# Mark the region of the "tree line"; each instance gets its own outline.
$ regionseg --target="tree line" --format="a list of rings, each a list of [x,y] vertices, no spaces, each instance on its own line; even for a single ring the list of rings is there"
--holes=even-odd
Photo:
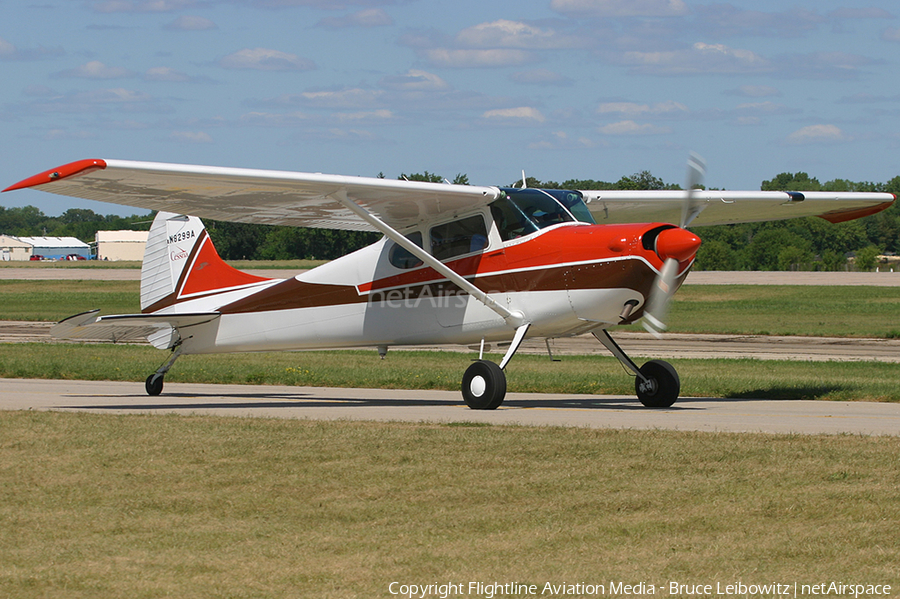
[[[703,227],[696,230],[703,240],[695,268],[707,270],[842,270],[849,267],[848,259],[853,257],[853,268],[868,270],[875,268],[878,255],[900,253],[900,205],[895,204],[883,212],[863,219],[836,224],[814,217],[781,221]],[[377,241],[379,233],[302,228],[213,221],[206,221],[207,228],[220,255],[227,260],[333,259]],[[148,230],[154,213],[125,217],[99,214],[87,209],[70,209],[57,217],[46,216],[35,206],[0,208],[0,234],[19,236],[72,236],[92,244],[98,230]],[[802,191],[876,191],[900,194],[900,175],[885,183],[859,182],[837,179],[823,183],[803,172],[782,174],[761,183],[761,190]],[[642,171],[613,182],[592,180],[542,181],[532,177],[525,178],[528,187],[566,189],[620,189],[631,190],[654,189],[681,190],[678,184],[668,184],[648,171]],[[398,179],[437,182],[447,181],[442,176],[427,172],[401,175]],[[459,173],[450,183],[468,184],[468,176]],[[522,186],[520,179],[509,186]]]

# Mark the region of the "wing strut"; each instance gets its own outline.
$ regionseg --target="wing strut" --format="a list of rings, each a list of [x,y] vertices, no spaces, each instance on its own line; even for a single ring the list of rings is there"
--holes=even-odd
[[[476,286],[401,234],[379,218],[349,198],[345,189],[341,189],[329,196],[334,199],[374,227],[396,243],[420,259],[427,265],[458,286],[503,318],[512,328],[519,329],[527,323],[524,314],[519,311],[510,311]]]

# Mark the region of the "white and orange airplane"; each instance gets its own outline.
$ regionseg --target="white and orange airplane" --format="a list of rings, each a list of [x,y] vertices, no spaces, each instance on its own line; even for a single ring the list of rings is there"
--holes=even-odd
[[[703,191],[696,188],[706,167],[692,154],[686,191],[565,191],[459,185],[275,171],[97,159],[76,161],[31,177],[3,190],[34,188],[53,193],[155,210],[141,272],[141,314],[99,316],[96,310],[70,317],[53,327],[55,338],[120,341],[145,338],[157,348],[172,350],[169,359],[145,381],[148,395],[161,394],[165,374],[181,354],[280,351],[368,346],[384,356],[389,347],[422,344],[466,344],[480,347],[479,357],[462,375],[462,396],[471,409],[496,409],[507,392],[504,370],[524,338],[558,338],[590,332],[635,375],[635,393],[646,407],[670,407],[680,394],[680,379],[671,364],[653,359],[639,368],[612,339],[608,329],[642,319],[650,332],[662,331],[667,302],[688,275],[701,240],[683,227],[818,216],[835,223],[877,213],[895,201],[893,194]],[[200,219],[381,232],[385,236],[377,243],[288,279],[265,279],[230,268],[218,255]],[[499,364],[482,359],[485,343],[509,344]]]

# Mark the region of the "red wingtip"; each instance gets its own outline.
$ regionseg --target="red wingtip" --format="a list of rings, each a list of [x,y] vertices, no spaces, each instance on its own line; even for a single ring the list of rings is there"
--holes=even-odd
[[[821,218],[835,224],[869,216],[885,210],[889,207],[896,201],[896,194],[893,194],[895,199],[878,205],[866,208],[835,210],[818,216]]]
[[[105,169],[107,165],[105,161],[101,159],[88,159],[73,162],[28,178],[6,188],[3,192],[33,187],[76,176],[83,175],[92,171]]]

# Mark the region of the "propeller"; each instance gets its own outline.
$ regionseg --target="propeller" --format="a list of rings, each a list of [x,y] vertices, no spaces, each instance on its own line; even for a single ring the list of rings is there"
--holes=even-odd
[[[668,306],[675,289],[675,281],[678,274],[679,262],[689,259],[695,254],[700,244],[700,239],[685,229],[700,213],[705,207],[695,202],[696,188],[702,184],[706,170],[705,160],[697,154],[691,152],[687,164],[687,181],[685,195],[683,200],[679,228],[666,229],[659,233],[655,242],[655,250],[664,263],[651,289],[643,316],[643,327],[657,338],[662,338],[662,331],[666,330],[665,318],[668,310]]]

